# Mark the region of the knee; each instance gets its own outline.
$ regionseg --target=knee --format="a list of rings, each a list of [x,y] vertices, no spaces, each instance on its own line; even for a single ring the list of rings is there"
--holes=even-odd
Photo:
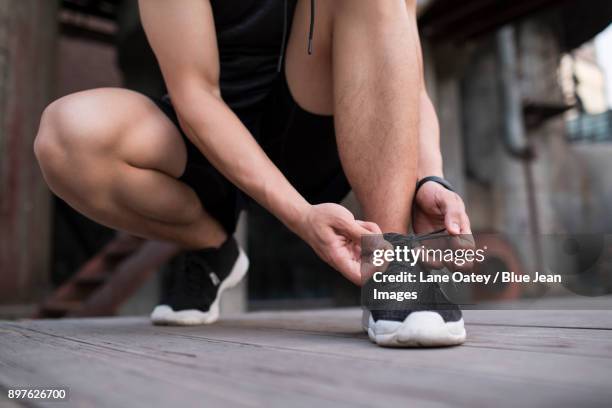
[[[64,104],[61,99],[49,105],[44,111],[41,118],[39,129],[34,141],[34,152],[46,180],[50,183],[61,171],[61,164],[65,158],[67,147],[65,142],[69,142],[69,138],[63,137],[60,127],[65,120]]]
[[[56,191],[56,187],[67,179],[66,174],[69,170],[74,171],[82,171],[86,169],[74,169],[78,162],[84,163],[83,158],[93,149],[101,147],[96,141],[98,132],[87,123],[87,114],[79,115],[80,104],[77,96],[70,95],[59,99],[48,106],[44,111],[41,118],[39,129],[34,141],[34,152],[46,180],[52,190]]]

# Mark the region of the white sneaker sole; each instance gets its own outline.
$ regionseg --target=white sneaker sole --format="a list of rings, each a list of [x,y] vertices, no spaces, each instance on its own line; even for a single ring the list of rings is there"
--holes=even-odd
[[[437,347],[459,345],[465,342],[466,336],[463,318],[455,322],[445,322],[441,316],[437,313],[429,311],[417,311],[409,314],[403,322],[384,320],[378,320],[376,323],[370,315],[368,319],[368,325],[367,330],[370,340],[380,346],[389,347]]]
[[[191,309],[175,311],[168,305],[160,305],[156,306],[150,316],[151,320],[154,325],[164,325],[187,326],[210,324],[218,320],[219,316],[219,303],[223,292],[236,286],[245,276],[249,266],[249,259],[241,248],[239,248],[239,255],[230,273],[226,279],[221,282],[217,296],[213,302],[208,312],[203,312],[196,309]]]

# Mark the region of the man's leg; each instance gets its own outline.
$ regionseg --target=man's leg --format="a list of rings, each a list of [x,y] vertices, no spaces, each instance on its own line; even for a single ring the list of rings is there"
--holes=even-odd
[[[409,227],[411,206],[417,174],[418,156],[419,105],[422,82],[418,34],[416,28],[416,1],[392,0],[379,1],[363,0],[317,0],[313,55],[307,55],[305,41],[310,15],[310,1],[299,0],[287,53],[287,76],[289,85],[295,99],[303,108],[315,113],[333,113],[335,117],[336,137],[343,168],[361,206],[366,220],[376,222],[382,230],[406,233]]]
[[[406,233],[409,226],[419,158],[419,131],[433,129],[434,122],[421,124],[421,104],[425,109],[422,118],[426,121],[435,121],[432,108],[423,102],[423,86],[419,41],[416,26],[416,0],[318,0],[314,54],[310,57],[305,54],[303,30],[307,30],[309,0],[300,0],[296,14],[287,59],[287,79],[294,98],[303,108],[314,113],[333,113],[339,154],[345,173],[363,209],[366,220],[376,222],[384,232]],[[461,312],[457,306],[445,303],[443,308],[436,307],[438,300],[445,297],[438,286],[417,284],[405,289],[417,290],[420,304],[414,303],[406,309],[392,309],[376,306],[365,309],[364,320],[369,338],[381,346],[445,346],[461,344],[466,336]],[[410,243],[402,235],[388,237],[387,241],[398,249]],[[389,274],[405,271],[408,265],[400,262],[390,262],[387,268]],[[333,88],[333,93],[324,90]]]
[[[201,248],[218,246],[225,241],[226,235],[220,224],[204,211],[196,194],[187,185],[177,180],[186,166],[186,149],[178,130],[162,112],[146,97],[137,93],[120,89],[99,89],[74,94],[60,99],[52,104],[45,110],[35,142],[35,152],[46,180],[53,191],[80,212],[102,224],[143,237],[177,242],[188,248]]]

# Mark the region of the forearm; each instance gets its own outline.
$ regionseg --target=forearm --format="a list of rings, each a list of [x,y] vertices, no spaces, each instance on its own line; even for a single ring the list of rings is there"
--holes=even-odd
[[[299,234],[297,228],[307,209],[310,205],[291,184],[267,156],[244,125],[222,100],[217,91],[204,90],[189,91],[189,95],[182,95],[177,103],[181,125],[190,139],[215,167],[234,184],[277,217],[289,228]]]
[[[142,23],[159,63],[168,89],[183,129],[191,140],[218,170],[237,186],[270,211],[295,232],[310,205],[290,184],[258,145],[250,133],[221,98],[219,88],[220,66],[212,6],[208,0],[184,0],[179,2],[162,0],[140,0],[139,4]]]
[[[418,179],[429,176],[443,176],[443,162],[440,150],[440,132],[438,118],[434,107],[424,87],[420,96],[419,153]]]

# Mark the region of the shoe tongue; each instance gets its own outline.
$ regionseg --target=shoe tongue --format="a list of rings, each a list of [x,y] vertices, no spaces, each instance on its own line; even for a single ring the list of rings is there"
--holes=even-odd
[[[219,248],[208,248],[191,252],[190,256],[194,257],[207,264],[211,270],[215,272],[219,278],[223,279],[229,271],[237,258],[239,253],[238,245],[233,237],[229,237]]]
[[[383,239],[391,244],[395,247],[402,247],[406,246],[410,248],[414,247],[416,235],[412,234],[405,235],[397,233],[383,233]]]

